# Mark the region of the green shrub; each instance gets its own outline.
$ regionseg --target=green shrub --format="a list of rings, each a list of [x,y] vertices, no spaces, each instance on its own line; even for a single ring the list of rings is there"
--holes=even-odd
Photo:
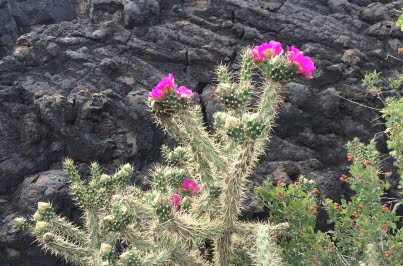
[[[370,248],[367,246],[371,244],[372,260],[376,260],[380,262],[385,261],[387,265],[399,265],[403,258],[401,252],[397,252],[402,249],[402,230],[397,230],[397,223],[400,218],[395,213],[391,211],[391,204],[387,203],[379,203],[384,194],[384,188],[390,185],[379,179],[379,164],[378,153],[375,146],[375,142],[371,141],[369,145],[365,145],[356,139],[348,143],[349,158],[351,162],[349,176],[343,180],[348,183],[350,187],[355,193],[349,201],[343,199],[340,205],[328,200],[324,203],[328,207],[329,223],[334,224],[333,240],[336,241],[336,245],[346,261],[353,265],[369,259],[366,251]]]
[[[333,244],[325,233],[315,231],[316,219],[318,212],[318,207],[316,197],[318,190],[315,186],[314,181],[301,177],[298,181],[287,186],[280,181],[275,185],[270,181],[266,181],[263,186],[256,188],[256,191],[266,204],[270,213],[270,221],[276,223],[288,222],[290,229],[285,231],[279,243],[282,249],[285,258],[289,265],[308,265],[314,263],[316,264],[331,265],[329,253],[333,253]]]
[[[340,181],[348,184],[353,193],[351,199],[342,199],[340,204],[329,199],[320,202],[313,196],[317,193],[312,182],[300,177],[299,182],[286,187],[279,181],[275,187],[269,180],[264,186],[256,188],[258,193],[270,210],[270,217],[273,222],[288,222],[290,227],[285,233],[280,242],[284,256],[290,265],[304,265],[311,261],[315,264],[320,265],[400,265],[403,260],[403,230],[397,228],[398,223],[403,221],[395,212],[402,201],[397,199],[384,198],[385,192],[391,186],[387,180],[380,180],[379,155],[376,149],[374,140],[367,145],[361,143],[357,138],[347,144],[348,154],[348,159],[351,163],[349,167],[349,174],[340,176]],[[401,181],[403,166],[403,100],[391,99],[383,110],[383,116],[386,120],[387,131],[389,135],[388,144],[390,154],[394,159]],[[335,228],[325,233],[315,230],[317,204],[326,210],[329,217],[328,223]]]

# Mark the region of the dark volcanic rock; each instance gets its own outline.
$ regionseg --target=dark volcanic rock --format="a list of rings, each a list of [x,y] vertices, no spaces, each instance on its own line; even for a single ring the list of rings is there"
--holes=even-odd
[[[122,0],[28,1],[0,0],[0,57],[0,99],[0,230],[0,261],[0,265],[57,265],[57,259],[40,257],[34,246],[26,250],[28,240],[8,228],[14,216],[31,212],[36,201],[50,199],[68,216],[73,216],[66,191],[64,174],[60,171],[42,172],[59,168],[63,159],[68,156],[80,163],[99,161],[102,165],[112,168],[123,162],[133,163],[143,174],[150,164],[158,160],[160,144],[166,140],[161,131],[153,125],[146,103],[147,92],[164,76],[173,72],[178,83],[186,85],[200,94],[207,124],[211,125],[212,113],[223,108],[214,97],[214,66],[221,62],[228,64],[235,70],[239,68],[237,64],[241,50],[246,46],[274,39],[301,48],[316,62],[317,68],[314,79],[310,81],[297,80],[286,85],[283,92],[284,100],[275,134],[261,163],[251,177],[250,188],[266,179],[292,181],[302,174],[317,182],[322,195],[338,200],[343,192],[338,178],[346,169],[344,144],[355,136],[367,141],[382,129],[377,112],[352,102],[377,107],[383,106],[359,85],[365,72],[381,69],[387,77],[400,64],[386,55],[396,55],[396,49],[403,46],[401,32],[393,25],[403,1],[374,1],[266,0],[142,0],[138,1]],[[248,211],[258,212],[252,196],[246,203]],[[384,139],[379,138],[379,149],[386,151]],[[44,177],[44,184],[33,180],[39,176]]]
[[[0,57],[1,57],[10,52],[14,45],[14,41],[19,35],[41,25],[55,23],[76,18],[81,11],[80,9],[85,5],[84,1],[76,0],[0,0]]]
[[[376,22],[390,19],[389,14],[389,10],[384,4],[377,2],[370,4],[363,9],[360,15],[361,18],[367,21],[372,22]]]
[[[18,33],[17,26],[13,17],[12,18],[10,2],[9,0],[0,0],[0,57],[8,53],[10,48],[14,45],[14,42],[17,37]]]
[[[21,215],[26,216],[31,215],[35,212],[38,201],[46,201],[51,202],[57,213],[59,213],[73,220],[77,220],[78,216],[72,201],[69,195],[68,178],[65,172],[60,170],[53,170],[45,172],[26,178],[22,184],[18,188],[14,196],[5,197],[0,200],[0,218],[2,222],[0,225],[0,265],[11,265],[9,264],[2,264],[8,261],[13,265],[24,265],[28,262],[32,265],[54,265],[59,261],[50,255],[45,256],[40,249],[31,246],[33,239],[28,236],[16,231],[13,227],[13,219]]]

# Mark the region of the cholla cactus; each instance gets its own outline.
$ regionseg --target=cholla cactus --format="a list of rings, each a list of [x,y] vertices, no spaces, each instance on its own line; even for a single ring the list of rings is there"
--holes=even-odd
[[[242,57],[239,76],[232,74],[227,66],[222,65],[217,68],[218,83],[217,94],[227,107],[227,111],[215,114],[215,134],[210,134],[205,129],[200,108],[193,103],[193,92],[185,87],[176,85],[172,74],[162,80],[149,94],[149,104],[157,124],[167,133],[175,138],[181,145],[173,150],[163,147],[162,152],[168,166],[157,166],[150,172],[154,180],[153,190],[143,192],[128,183],[135,170],[129,165],[124,165],[112,176],[101,174],[97,163],[91,164],[92,178],[87,186],[82,182],[72,160],[67,160],[64,165],[71,179],[72,194],[77,203],[85,212],[85,228],[79,228],[56,215],[49,203],[38,203],[38,210],[30,220],[22,218],[16,220],[17,227],[34,234],[43,248],[77,265],[206,265],[212,263],[200,254],[200,245],[207,239],[213,240],[213,261],[215,265],[225,266],[231,264],[231,259],[237,252],[236,248],[240,245],[255,265],[282,265],[272,236],[287,228],[287,224],[275,225],[238,221],[244,195],[246,178],[252,171],[269,140],[281,99],[281,84],[299,74],[311,79],[314,68],[312,61],[295,48],[290,48],[285,54],[279,43],[273,41],[251,49],[246,49]],[[246,111],[246,104],[257,87],[261,87],[262,93],[254,111]],[[259,83],[254,81],[255,75]]]
[[[376,245],[372,244],[368,244],[365,252],[366,260],[365,262],[361,261],[359,263],[360,266],[376,266],[381,265],[378,261],[377,254]]]

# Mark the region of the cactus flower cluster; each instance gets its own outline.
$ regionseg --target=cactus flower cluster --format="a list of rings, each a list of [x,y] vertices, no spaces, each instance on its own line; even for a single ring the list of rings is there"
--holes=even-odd
[[[174,81],[174,76],[171,72],[167,77],[163,78],[151,92],[149,92],[148,97],[157,102],[162,101],[171,94],[175,94],[175,92],[178,99],[185,98],[189,98],[191,101],[193,98],[193,92],[184,86],[182,86],[178,88],[178,86]]]
[[[168,114],[173,112],[178,109],[185,107],[189,102],[193,100],[193,92],[184,86],[178,87],[174,80],[174,76],[171,72],[169,75],[161,80],[148,95],[149,100],[149,104],[153,111],[158,114]]]
[[[150,98],[155,101],[160,101],[167,97],[172,91],[176,91],[177,86],[174,82],[174,75],[169,73],[168,77],[162,79],[154,89],[148,94],[149,98]]]
[[[284,81],[290,80],[293,74],[298,74],[307,79],[313,79],[313,73],[316,69],[314,62],[312,61],[310,57],[304,55],[303,52],[298,49],[294,46],[288,46],[285,55],[281,43],[275,41],[271,41],[268,43],[264,43],[256,47],[252,51],[252,56],[255,63],[261,66],[262,70],[266,73],[266,75],[273,79]]]

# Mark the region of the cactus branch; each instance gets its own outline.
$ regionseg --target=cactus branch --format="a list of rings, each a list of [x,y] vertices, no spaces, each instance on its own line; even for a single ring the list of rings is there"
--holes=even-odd
[[[144,238],[144,235],[136,231],[135,232],[135,228],[128,228],[122,232],[122,234],[129,244],[134,247],[138,248],[138,249],[147,251],[150,250],[155,249],[155,245],[149,241]]]
[[[170,261],[171,261],[172,248],[168,249],[163,249],[157,252],[154,252],[149,254],[144,258],[143,265],[158,266],[165,265]]]
[[[92,265],[96,266],[101,265],[96,263],[93,257],[93,253],[88,249],[79,245],[74,244],[56,235],[55,235],[53,241],[47,242],[40,240],[40,244],[44,249],[57,256],[63,257],[67,261],[73,263],[77,265],[83,265],[84,262],[87,265]]]
[[[170,118],[162,119],[157,118],[158,123],[170,134],[176,138],[179,142],[188,144],[195,150],[202,152],[205,157],[207,161],[211,162],[217,169],[218,171],[223,172],[227,169],[227,164],[225,158],[220,154],[219,150],[208,135],[208,134],[204,127],[191,111],[187,110],[181,110],[175,115]]]
[[[256,246],[256,258],[258,265],[265,266],[270,266],[283,265],[279,251],[272,239],[271,232],[267,226],[262,225],[257,229]]]
[[[255,141],[255,143],[251,142],[248,144],[256,146],[254,150],[253,156],[249,157],[249,166],[252,167],[257,163],[258,158],[263,152],[270,139],[270,134],[274,126],[274,121],[277,116],[278,109],[282,101],[281,97],[279,94],[282,85],[280,83],[272,81],[265,81],[263,87],[264,85],[264,91],[259,104],[258,109],[256,121],[260,121],[264,126],[262,131],[260,135]]]
[[[208,221],[198,221],[186,215],[182,215],[174,218],[162,224],[160,224],[157,230],[166,230],[172,232],[177,232],[180,237],[185,241],[201,239],[213,238],[218,236],[222,233],[223,229],[222,225],[217,223],[213,223]]]
[[[100,246],[100,230],[99,225],[100,221],[99,219],[97,210],[93,209],[89,209],[86,213],[86,221],[87,221],[86,225],[88,232],[89,230],[90,245],[92,248],[96,248]]]
[[[205,261],[201,258],[197,251],[193,251],[191,252],[187,250],[181,249],[179,249],[172,253],[173,260],[182,266],[186,266],[190,265],[195,266],[204,266],[206,265]]]
[[[89,240],[84,232],[70,222],[69,222],[64,218],[57,216],[55,218],[49,221],[49,226],[51,230],[52,231],[53,231],[57,234],[63,236],[70,241],[81,245],[85,245],[88,241]]]
[[[252,77],[253,71],[252,73],[253,68],[252,51],[249,47],[242,52],[241,68],[240,71],[239,83],[239,87],[241,88],[245,88],[249,89],[251,87],[249,87],[252,81]]]
[[[244,234],[248,234],[252,235],[263,225],[259,223],[257,223],[236,222],[234,227],[235,233]],[[263,224],[271,233],[272,234],[276,236],[276,237],[281,235],[283,231],[288,229],[289,228],[289,224],[285,222],[286,223],[280,223],[275,225],[267,224]]]

